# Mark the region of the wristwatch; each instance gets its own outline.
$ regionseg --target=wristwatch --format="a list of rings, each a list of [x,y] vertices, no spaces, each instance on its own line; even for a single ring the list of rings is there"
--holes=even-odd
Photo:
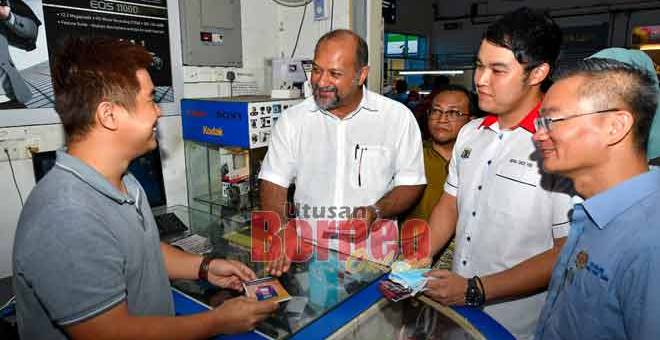
[[[208,256],[204,256],[202,261],[200,264],[198,272],[198,278],[199,280],[208,281],[208,273],[210,265],[211,261],[212,262],[213,258]]]
[[[467,287],[465,295],[465,305],[472,307],[481,307],[485,302],[485,294],[481,280],[477,275],[473,277],[468,279],[467,282]]]

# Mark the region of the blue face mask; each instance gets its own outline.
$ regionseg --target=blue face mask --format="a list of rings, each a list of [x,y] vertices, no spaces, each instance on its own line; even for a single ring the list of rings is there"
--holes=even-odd
[[[427,268],[414,269],[409,266],[397,266],[396,263],[392,265],[393,271],[389,274],[388,279],[402,286],[411,290],[411,296],[416,294],[424,289],[428,278],[422,275],[431,270]]]

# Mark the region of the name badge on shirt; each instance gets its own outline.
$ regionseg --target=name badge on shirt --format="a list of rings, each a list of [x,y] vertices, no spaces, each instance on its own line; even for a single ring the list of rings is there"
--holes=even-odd
[[[463,159],[468,159],[470,156],[472,150],[470,150],[472,149],[468,147],[464,149],[463,150],[460,156]]]
[[[577,254],[575,262],[577,268],[580,269],[584,269],[587,265],[589,257],[588,253],[586,251],[582,250]]]

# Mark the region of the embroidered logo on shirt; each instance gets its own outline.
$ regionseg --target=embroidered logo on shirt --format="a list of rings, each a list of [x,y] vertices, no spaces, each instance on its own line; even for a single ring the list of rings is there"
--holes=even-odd
[[[589,258],[588,254],[586,251],[582,250],[577,254],[575,262],[576,264],[577,269],[584,269],[586,266],[588,262],[588,258]]]
[[[604,268],[596,264],[592,261],[590,261],[587,266],[587,270],[592,274],[604,281],[609,281],[609,277],[606,274]]]
[[[599,265],[595,264],[593,261],[589,261],[589,256],[586,251],[582,250],[576,256],[575,262],[576,270],[586,269],[587,271],[595,276],[601,280],[608,282],[609,278],[606,274],[604,268]],[[572,277],[570,277],[570,281],[572,281]]]
[[[470,156],[472,150],[470,150],[472,149],[468,147],[464,149],[463,150],[460,156],[463,159],[468,159]]]

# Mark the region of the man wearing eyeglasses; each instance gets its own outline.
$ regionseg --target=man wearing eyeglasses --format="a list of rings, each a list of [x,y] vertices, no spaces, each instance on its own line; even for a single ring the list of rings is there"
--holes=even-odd
[[[443,86],[432,99],[431,105],[426,114],[426,124],[430,138],[424,141],[423,147],[425,171],[427,180],[427,184],[421,199],[408,215],[407,220],[415,218],[428,221],[433,208],[443,193],[443,188],[447,175],[448,167],[455,141],[460,130],[473,116],[478,110],[475,103],[476,99],[465,87],[453,84]],[[453,251],[453,241],[443,252],[435,267],[444,268],[450,268]]]
[[[658,88],[653,67],[647,72],[613,59],[591,58],[584,61],[554,84],[544,99],[534,138],[543,156],[543,166],[546,171],[563,175],[573,180],[576,190],[586,201],[574,206],[570,234],[553,272],[547,300],[540,319],[536,335],[537,339],[656,339],[660,336],[660,324],[656,321],[660,310],[660,293],[657,288],[660,275],[660,170],[649,170],[647,163],[647,144],[650,128],[658,103]]]
[[[570,196],[564,193],[571,187],[569,181],[541,172],[532,136],[535,131],[534,122],[558,55],[561,42],[561,30],[545,13],[522,8],[504,16],[487,28],[478,53],[474,78],[478,93],[479,107],[491,115],[470,122],[461,129],[454,148],[444,193],[431,214],[431,254],[435,254],[455,235],[456,248],[451,271],[435,270],[428,273],[427,295],[443,304],[481,307],[519,339],[531,339],[544,301],[552,267],[568,232],[568,212],[570,208]]]

